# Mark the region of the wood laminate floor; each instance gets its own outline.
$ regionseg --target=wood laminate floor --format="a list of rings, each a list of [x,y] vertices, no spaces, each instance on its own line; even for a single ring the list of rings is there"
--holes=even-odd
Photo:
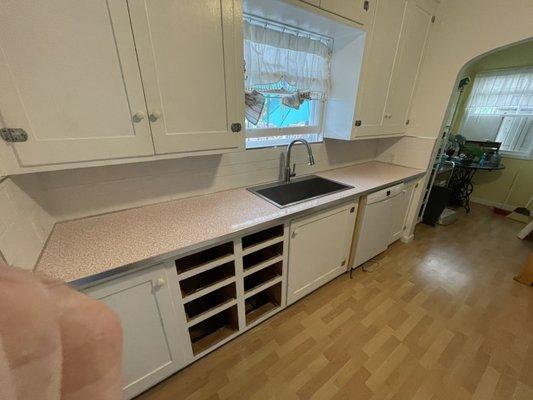
[[[463,215],[455,225],[434,228],[419,224],[415,240],[409,244],[397,243],[381,256],[379,264],[367,266],[375,272],[356,271],[352,280],[343,275],[267,321],[178,373],[138,398],[144,400],[219,399],[389,399],[394,400],[533,399],[533,289],[512,281],[512,277],[520,270],[528,252],[533,250],[533,241],[519,241],[515,236],[522,225],[495,214],[488,208],[474,205],[470,215]]]

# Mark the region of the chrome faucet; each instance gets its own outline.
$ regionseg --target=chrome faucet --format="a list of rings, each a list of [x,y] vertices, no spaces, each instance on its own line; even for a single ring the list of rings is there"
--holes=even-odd
[[[303,139],[296,139],[291,141],[287,148],[285,163],[284,178],[285,183],[290,183],[290,178],[296,176],[295,169],[295,165],[294,163],[291,170],[291,151],[294,144],[298,142],[304,144],[307,150],[308,156],[308,165],[314,165],[315,163],[314,158],[311,147],[307,141]]]

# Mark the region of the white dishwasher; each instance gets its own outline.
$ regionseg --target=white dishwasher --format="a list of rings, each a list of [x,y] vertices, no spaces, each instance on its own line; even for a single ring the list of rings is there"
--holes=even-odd
[[[368,195],[362,215],[362,220],[357,241],[354,263],[353,267],[357,267],[387,249],[390,243],[399,238],[398,232],[401,234],[409,201],[409,191],[405,189],[405,185],[403,183]]]

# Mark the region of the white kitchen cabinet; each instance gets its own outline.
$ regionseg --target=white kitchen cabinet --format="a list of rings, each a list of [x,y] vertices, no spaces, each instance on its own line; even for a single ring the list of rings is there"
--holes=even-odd
[[[405,185],[403,189],[399,195],[391,199],[391,208],[393,211],[390,222],[391,228],[391,235],[389,243],[390,244],[400,239],[404,232],[405,223],[408,210],[413,195],[414,183],[409,185]]]
[[[356,215],[357,203],[353,202],[335,208],[291,221],[290,231],[287,302],[291,304],[346,271]]]
[[[420,4],[415,1],[408,1],[406,10],[403,22],[399,52],[395,64],[391,79],[391,83],[385,109],[385,119],[384,123],[385,131],[391,133],[404,133],[408,124],[408,116],[411,103],[427,40],[432,19],[432,11],[426,9]]]
[[[27,142],[13,143],[12,148],[21,167],[153,155],[153,148],[128,10],[127,2],[101,0],[72,2],[68,0],[46,1],[20,0],[1,2],[0,9],[0,110],[5,128],[23,128],[29,135]]]
[[[375,0],[320,0],[320,8],[343,17],[362,24],[366,24],[370,21],[372,12],[371,10],[372,4]]]
[[[123,357],[124,392],[125,398],[131,398],[147,389],[192,361],[192,353],[183,312],[173,305],[176,301],[171,288],[173,284],[171,267],[160,265],[107,282],[86,290],[88,295],[104,302],[119,316],[122,325],[124,342]]]
[[[360,85],[357,103],[356,119],[362,124],[354,129],[357,136],[376,135],[382,132],[383,124],[385,119],[384,112],[391,82],[391,77],[399,45],[403,16],[408,0],[377,0],[375,4],[375,14],[373,28],[370,33],[367,44],[368,48],[364,62],[364,70]]]
[[[353,129],[342,136],[334,135],[339,139],[350,140],[360,138],[404,134],[407,128],[409,110],[431,23],[436,4],[431,0],[377,0],[373,1],[374,13],[373,22],[367,41],[360,82],[358,89]]]
[[[145,0],[129,0],[130,10],[151,124],[156,154],[242,148],[244,142],[242,125],[244,117],[244,88],[242,22],[242,9],[239,1],[203,0],[188,1],[168,0],[149,1]]]
[[[28,134],[27,141],[9,144],[15,156],[9,158],[8,173],[23,173],[29,170],[70,168],[149,159],[172,153],[178,155],[219,153],[244,148],[244,90],[242,20],[241,1],[202,0],[190,1],[166,0],[155,1],[133,0],[128,1],[100,0],[86,2],[21,0],[4,2],[0,5],[0,45],[3,51],[0,55],[0,110],[5,128],[23,128]]]

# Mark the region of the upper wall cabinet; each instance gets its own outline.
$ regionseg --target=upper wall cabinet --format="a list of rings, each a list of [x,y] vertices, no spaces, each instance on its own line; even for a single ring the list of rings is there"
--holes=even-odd
[[[187,151],[200,151],[242,147],[243,141],[244,77],[242,59],[242,14],[239,1],[203,0],[188,1],[176,0],[130,0],[130,5],[132,21],[156,152],[160,154]]]
[[[192,1],[170,0],[98,0],[82,2],[41,0],[2,1],[0,8],[0,111],[4,127],[24,129],[28,135],[27,141],[10,145],[17,161],[8,167],[9,174],[37,170],[42,166],[61,168],[110,163],[104,160],[130,159],[135,160],[170,153],[182,154],[215,153],[242,148],[244,144],[242,125],[244,118],[244,101],[242,53],[242,9],[240,0],[198,0]]]
[[[409,110],[429,31],[435,6],[431,0],[374,0],[375,13],[366,46],[362,73],[357,95],[354,125],[351,131],[333,132],[325,135],[341,139],[352,139],[404,134],[407,128]]]
[[[29,135],[27,142],[13,144],[13,150],[21,167],[49,164],[152,155],[153,149],[142,86],[126,2],[101,0],[72,2],[68,0],[46,1],[19,0],[1,2],[0,9],[0,110],[4,126],[12,128],[23,128]]]
[[[401,38],[399,52],[395,64],[391,79],[391,83],[386,104],[384,121],[385,131],[391,133],[404,133],[409,122],[409,116],[408,116],[416,82],[420,68],[433,16],[431,11],[428,10],[414,1],[408,1],[402,28]]]
[[[365,25],[371,20],[371,9],[372,3],[376,0],[320,0],[320,8],[330,12]]]

